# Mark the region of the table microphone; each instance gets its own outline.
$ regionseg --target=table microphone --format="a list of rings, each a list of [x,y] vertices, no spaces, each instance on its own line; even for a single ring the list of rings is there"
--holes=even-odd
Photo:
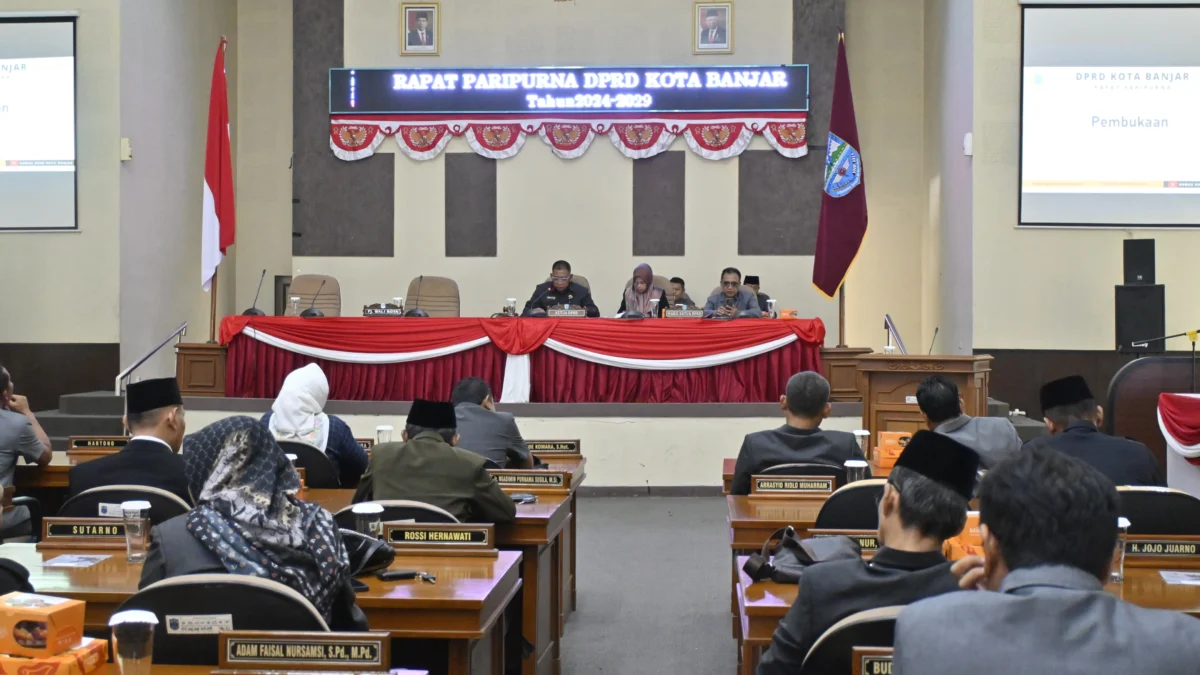
[[[536,308],[536,304],[553,289],[553,283],[548,283],[546,288],[532,300],[527,304],[525,312],[527,314],[531,311]]]
[[[242,314],[246,316],[264,316],[266,313],[256,307],[263,282],[265,278],[266,269],[264,268],[260,277],[260,281],[257,289],[255,298],[251,308],[245,310]]]
[[[327,280],[323,279],[309,307],[299,314],[303,318],[316,318],[325,317],[322,311],[315,308],[315,303]]]
[[[933,339],[931,340],[931,344],[927,355],[932,355],[932,350],[936,341],[940,327],[935,327],[935,331],[933,335]]]

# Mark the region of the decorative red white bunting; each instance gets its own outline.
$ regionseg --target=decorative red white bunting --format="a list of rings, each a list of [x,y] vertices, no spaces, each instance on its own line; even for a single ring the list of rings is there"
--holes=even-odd
[[[656,115],[645,119],[630,117],[599,118],[594,116],[539,118],[522,115],[501,115],[480,117],[416,118],[404,115],[336,116],[331,118],[330,150],[340,159],[352,161],[373,155],[386,136],[394,136],[402,153],[415,160],[429,160],[441,153],[453,136],[462,136],[476,153],[495,160],[512,157],[522,149],[528,134],[538,134],[559,158],[572,159],[584,155],[597,135],[608,135],[614,146],[626,157],[637,159],[652,157],[668,149],[677,136],[683,136],[691,150],[706,159],[719,160],[739,155],[747,148],[755,134],[761,134],[776,151],[790,159],[807,155],[806,128],[807,114],[802,112],[787,112],[758,116],[727,117],[715,114]]]

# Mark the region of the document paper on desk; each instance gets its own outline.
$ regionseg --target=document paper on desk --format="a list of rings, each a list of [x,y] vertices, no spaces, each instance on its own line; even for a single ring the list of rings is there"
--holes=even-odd
[[[1164,583],[1171,585],[1191,585],[1200,586],[1200,572],[1164,571],[1159,571]]]
[[[42,564],[43,568],[54,567],[84,568],[92,566],[113,556],[109,555],[83,554],[65,554],[46,561]]]

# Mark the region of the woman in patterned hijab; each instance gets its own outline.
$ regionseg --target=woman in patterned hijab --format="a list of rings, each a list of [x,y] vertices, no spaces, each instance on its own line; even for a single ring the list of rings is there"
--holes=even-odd
[[[301,487],[298,474],[265,425],[249,417],[231,417],[214,423],[185,438],[183,448],[186,475],[196,506],[187,516],[187,531],[221,560],[228,572],[279,581],[307,597],[329,622],[335,600],[351,578],[349,559],[331,514],[315,504],[301,501],[295,496]]]

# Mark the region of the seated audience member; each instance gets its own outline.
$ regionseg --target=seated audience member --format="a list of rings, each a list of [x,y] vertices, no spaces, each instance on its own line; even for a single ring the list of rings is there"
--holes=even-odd
[[[760,280],[758,276],[754,275],[747,275],[744,282],[745,286],[749,287],[755,293],[757,303],[761,311],[766,312],[768,306],[766,301],[770,300],[769,296],[760,291]]]
[[[1019,451],[1022,444],[1015,428],[1007,418],[972,417],[962,413],[962,399],[955,384],[943,376],[935,375],[927,378],[918,385],[916,396],[918,405],[927,428],[953,438],[979,453],[981,468],[988,469],[1006,457]]]
[[[219,573],[243,574],[281,582],[301,594],[314,605],[334,631],[366,630],[366,618],[355,605],[348,555],[331,514],[316,504],[302,501],[295,496],[300,489],[299,475],[265,426],[250,417],[237,416],[220,420],[187,437],[183,444],[188,483],[196,497],[195,509],[152,528],[150,549],[143,568],[139,589],[166,578],[192,574]]]
[[[267,425],[276,440],[302,443],[322,450],[335,466],[342,486],[354,486],[368,465],[368,455],[355,439],[349,426],[343,420],[322,412],[328,400],[329,386],[327,377],[317,364],[309,364],[288,374],[272,407],[272,411],[265,414],[261,421]]]
[[[703,310],[705,317],[735,317],[739,312],[748,310],[756,312],[761,312],[754,293],[747,289],[742,289],[741,274],[738,269],[731,267],[723,269],[721,277],[721,291],[709,297]]]
[[[827,431],[819,428],[822,421],[830,415],[830,385],[819,373],[807,371],[792,376],[787,383],[785,395],[780,398],[780,405],[785,415],[785,424],[777,429],[757,432],[746,435],[737,458],[731,488],[731,495],[749,495],[752,476],[775,465],[793,463],[817,463],[840,467],[849,459],[866,460],[853,434],[841,431]]]
[[[186,427],[181,395],[175,378],[161,378],[128,384],[126,391],[126,414],[123,422],[133,436],[124,448],[110,455],[77,464],[69,470],[69,496],[75,496],[89,489],[112,485],[136,485],[158,488],[172,493],[193,504],[184,470],[184,461],[179,454]]]
[[[634,271],[631,286],[625,291],[617,313],[636,312],[647,318],[660,318],[662,314],[669,306],[669,299],[664,289],[653,286],[653,273],[651,267],[644,263],[637,266]]]
[[[24,457],[26,462],[44,467],[51,462],[52,454],[50,440],[30,409],[27,398],[14,393],[14,384],[8,371],[0,364],[0,487],[13,486],[16,466],[20,457]],[[0,523],[0,538],[30,535],[29,510],[26,506],[19,506],[3,514],[3,519]]]
[[[1117,540],[1118,494],[1110,480],[1086,463],[1042,447],[1033,447],[1011,457],[991,469],[980,484],[980,528],[985,556],[959,560],[954,571],[964,573],[959,586],[980,589],[954,593],[912,604],[901,613],[896,628],[894,673],[927,675],[951,675],[966,671],[989,673],[1195,673],[1200,659],[1200,629],[1196,619],[1179,612],[1140,608],[1105,590]]]
[[[799,672],[807,653],[824,631],[853,613],[881,607],[899,605],[958,590],[958,582],[942,552],[943,541],[963,530],[979,463],[978,453],[950,438],[928,431],[917,431],[901,454],[888,478],[878,507],[880,548],[870,562],[859,560],[840,560],[813,565],[805,570],[797,598],[775,631],[768,651],[762,656],[757,675],[781,675]]]
[[[694,308],[695,304],[686,292],[685,281],[679,277],[674,277],[670,279],[670,291],[672,307],[680,307],[685,306],[689,308]]]
[[[482,455],[455,447],[459,439],[454,406],[450,403],[415,399],[412,404],[402,436],[403,443],[386,443],[373,446],[369,468],[362,478],[354,497],[354,503],[375,500],[414,500],[440,507],[464,522],[507,523],[512,521],[516,512],[514,503],[489,473]]]
[[[454,386],[451,396],[455,411],[459,439],[457,447],[479,454],[503,466],[522,469],[533,469],[533,456],[523,438],[511,413],[495,411],[495,402],[489,385],[479,377],[468,377],[460,381]]]
[[[569,307],[585,309],[588,317],[599,317],[600,313],[593,300],[589,289],[573,281],[570,263],[564,260],[560,260],[553,263],[550,282],[539,284],[535,289],[524,309],[526,315],[544,314],[546,310]]]
[[[1047,383],[1041,388],[1040,397],[1045,422],[1051,435],[1032,439],[1024,447],[1047,447],[1082,460],[1092,465],[1117,485],[1146,486],[1165,486],[1158,464],[1146,446],[1133,440],[1115,437],[1102,433],[1098,428],[1103,424],[1104,410],[1097,403],[1085,380],[1080,376],[1072,376]]]

